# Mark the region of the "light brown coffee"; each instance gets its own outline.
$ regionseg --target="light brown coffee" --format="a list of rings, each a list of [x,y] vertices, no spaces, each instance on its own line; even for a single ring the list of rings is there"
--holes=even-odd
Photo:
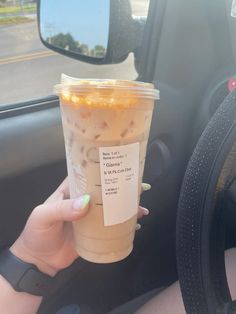
[[[152,84],[124,81],[101,81],[97,80],[83,81],[79,80],[73,84],[57,85],[56,90],[60,97],[61,111],[65,142],[70,191],[72,199],[87,193],[91,195],[91,202],[88,214],[82,219],[73,223],[76,247],[80,256],[89,261],[100,263],[108,263],[121,260],[128,256],[132,250],[137,217],[137,213],[147,145],[154,103],[154,98],[158,98],[158,92],[154,90]],[[120,182],[126,184],[128,195],[123,188],[121,203],[124,205],[119,210],[119,194],[122,187]],[[125,208],[129,202],[136,206],[134,211],[129,214],[129,207]],[[104,208],[105,198],[109,198],[110,208]],[[117,212],[112,210],[113,204],[118,208]],[[116,197],[116,203],[112,201],[112,197]],[[137,156],[131,156],[134,150]],[[101,170],[105,177],[101,179]],[[138,164],[132,168],[137,160]],[[138,183],[134,181],[137,176]]]

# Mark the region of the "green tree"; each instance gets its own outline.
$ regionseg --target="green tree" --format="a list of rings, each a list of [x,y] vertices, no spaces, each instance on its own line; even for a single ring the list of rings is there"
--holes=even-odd
[[[94,55],[97,57],[104,57],[106,53],[106,50],[104,46],[100,45],[95,45],[94,50]]]
[[[76,51],[77,49],[76,41],[74,40],[73,36],[69,33],[66,34],[60,33],[59,34],[51,37],[47,38],[47,41],[51,44],[57,47],[65,49],[72,51]]]
[[[0,7],[2,7],[6,5],[6,0],[0,0]]]
[[[89,55],[89,50],[88,45],[85,44],[81,44],[80,46],[82,53],[82,54],[87,55]]]
[[[97,51],[105,51],[105,47],[101,45],[97,45],[93,48]]]

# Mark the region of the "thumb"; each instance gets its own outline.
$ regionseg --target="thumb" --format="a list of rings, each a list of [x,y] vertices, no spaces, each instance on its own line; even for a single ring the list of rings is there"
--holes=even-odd
[[[45,228],[53,224],[58,222],[71,221],[77,220],[83,217],[87,213],[89,206],[90,196],[86,194],[76,199],[59,200],[52,203],[45,203],[35,208],[32,214],[32,218],[34,222],[38,226]]]

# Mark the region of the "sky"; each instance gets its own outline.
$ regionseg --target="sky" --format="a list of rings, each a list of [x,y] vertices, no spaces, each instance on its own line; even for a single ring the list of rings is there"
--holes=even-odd
[[[102,45],[106,48],[107,47],[109,31],[110,5],[110,0],[80,0],[82,1],[74,0],[41,0],[41,28],[42,36],[45,40],[48,37],[56,35],[59,33],[70,33],[76,41],[86,44],[91,48],[98,44]]]

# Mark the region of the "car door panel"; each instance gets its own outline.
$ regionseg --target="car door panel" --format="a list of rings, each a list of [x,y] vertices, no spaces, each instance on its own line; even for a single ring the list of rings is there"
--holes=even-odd
[[[34,111],[34,108],[29,112],[24,113],[7,117],[6,112],[0,113],[0,143],[1,157],[0,172],[2,177],[14,175],[42,165],[64,159],[65,155],[59,108],[58,105],[47,109]]]
[[[0,173],[0,195],[1,201],[0,224],[0,244],[1,248],[12,243],[21,230],[29,214],[34,207],[44,201],[66,174],[65,155],[63,138],[58,101],[53,100],[53,103],[46,104],[48,108],[39,111],[37,107],[27,108],[25,113],[23,109],[20,114],[17,108],[18,114],[14,114],[14,110],[5,110],[0,113],[0,150],[1,154]]]

